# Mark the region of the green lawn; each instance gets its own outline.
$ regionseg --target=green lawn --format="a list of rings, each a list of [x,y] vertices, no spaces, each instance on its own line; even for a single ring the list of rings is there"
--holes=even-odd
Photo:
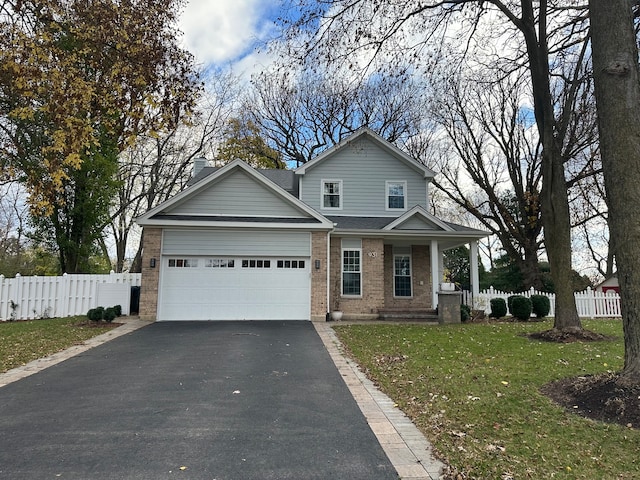
[[[85,316],[64,318],[0,323],[0,373],[25,364],[33,360],[47,356],[84,341],[112,329],[113,325],[103,323],[99,326],[80,325],[87,320]]]
[[[562,378],[620,370],[624,364],[621,320],[594,320],[583,322],[585,328],[617,337],[616,341],[593,343],[556,344],[531,341],[522,334],[551,328],[551,323],[507,323],[436,326],[430,325],[351,325],[335,326],[335,330],[349,352],[383,391],[393,399],[434,445],[445,461],[471,478],[486,479],[640,479],[640,432],[634,429],[584,419],[557,406],[538,391],[545,383]]]

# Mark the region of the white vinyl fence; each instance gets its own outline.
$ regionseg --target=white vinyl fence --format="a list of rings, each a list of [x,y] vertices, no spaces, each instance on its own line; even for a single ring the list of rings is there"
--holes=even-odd
[[[620,295],[610,290],[605,293],[592,290],[590,287],[584,291],[575,293],[575,298],[577,310],[580,317],[594,318],[611,317],[621,317],[620,304]],[[491,312],[490,301],[493,298],[502,298],[506,301],[509,296],[516,295],[516,293],[501,292],[492,287],[481,292],[474,300],[470,292],[464,290],[462,302],[468,305],[472,305],[476,309],[483,309],[487,315]],[[535,291],[533,288],[529,290],[518,294],[527,297],[535,294],[547,296],[550,300],[551,307],[549,316],[555,316],[555,294]]]
[[[131,286],[140,286],[141,273],[112,273],[102,275],[65,274],[61,276],[22,276],[18,275],[14,278],[6,278],[0,274],[0,321],[71,316],[86,314],[89,309],[99,306],[109,307],[121,304],[123,315],[129,315]]]

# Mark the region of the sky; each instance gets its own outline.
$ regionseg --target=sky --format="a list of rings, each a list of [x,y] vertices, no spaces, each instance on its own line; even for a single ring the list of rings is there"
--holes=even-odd
[[[236,73],[249,73],[270,62],[267,53],[255,53],[255,46],[274,34],[274,20],[279,14],[281,0],[189,0],[181,16],[180,28],[184,33],[183,41],[185,48],[195,55],[197,64],[205,69],[232,66]]]

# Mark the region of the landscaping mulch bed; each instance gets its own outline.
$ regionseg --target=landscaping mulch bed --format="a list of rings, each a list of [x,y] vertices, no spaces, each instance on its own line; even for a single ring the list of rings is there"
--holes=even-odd
[[[560,343],[585,342],[611,341],[616,339],[615,338],[585,329],[568,329],[566,330],[551,329],[532,333],[528,335],[528,339]]]
[[[640,427],[640,386],[627,384],[621,376],[611,373],[583,376],[562,379],[548,384],[541,388],[541,392],[566,409],[587,418],[621,425],[636,428]],[[611,337],[584,329],[576,330],[563,330],[552,329],[527,335],[530,339],[561,343],[610,341],[616,339]]]
[[[609,373],[593,376],[583,376],[562,379],[543,386],[541,392],[568,410],[590,419],[611,423],[615,423],[632,428],[640,428],[640,386],[626,383],[618,374]]]

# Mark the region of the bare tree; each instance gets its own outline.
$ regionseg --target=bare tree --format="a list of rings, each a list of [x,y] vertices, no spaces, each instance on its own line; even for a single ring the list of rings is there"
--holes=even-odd
[[[409,75],[381,75],[358,80],[351,77],[339,69],[316,71],[298,72],[282,69],[257,75],[252,81],[253,89],[246,102],[245,111],[251,122],[258,127],[270,146],[283,154],[285,160],[299,165],[308,161],[325,149],[334,145],[362,126],[367,126],[391,142],[405,141],[420,131],[424,101],[424,89]]]
[[[351,64],[369,69],[395,58],[401,60],[390,64],[394,70],[420,60],[431,69],[439,56],[438,48],[451,38],[464,41],[465,45],[460,54],[463,59],[472,49],[474,40],[487,38],[477,36],[489,26],[494,42],[482,46],[485,50],[493,48],[483,61],[503,59],[505,76],[525,66],[529,76],[535,121],[542,146],[542,183],[540,197],[546,249],[556,290],[556,312],[554,328],[565,330],[582,329],[569,279],[571,275],[571,223],[566,181],[563,148],[569,124],[570,109],[563,109],[564,116],[557,119],[552,84],[551,60],[560,60],[562,53],[582,43],[587,29],[586,5],[549,0],[536,1],[530,0],[429,0],[422,2],[407,0],[391,0],[384,2],[372,0],[337,0],[322,2],[301,0],[302,13],[290,26],[290,55],[301,51],[301,60],[311,66],[315,62],[347,61]],[[567,104],[572,104],[575,90],[568,92]]]
[[[440,156],[435,167],[439,173],[433,184],[455,204],[465,209],[500,240],[502,248],[522,273],[524,287],[542,290],[544,286],[538,262],[538,253],[542,246],[542,227],[540,201],[541,175],[541,157],[537,135],[531,131],[530,122],[522,112],[522,82],[507,79],[481,83],[474,79],[467,81],[455,78],[434,98],[431,113],[447,135],[443,140],[447,152]]]
[[[0,274],[7,276],[12,276],[20,272],[20,266],[22,262],[22,258],[25,248],[25,233],[28,216],[28,207],[26,204],[26,192],[16,183],[10,183],[0,186]]]
[[[193,160],[199,156],[213,158],[225,124],[235,110],[235,103],[238,93],[238,79],[229,73],[223,73],[209,79],[207,91],[201,100],[198,110],[187,124],[183,123],[158,135],[140,137],[136,144],[121,155],[118,175],[121,185],[109,224],[105,226],[109,231],[116,251],[116,271],[122,271],[126,264],[127,252],[136,250],[132,263],[129,267],[132,271],[139,271],[142,245],[140,231],[135,224],[135,218],[183,189],[191,177]],[[106,253],[109,248],[106,242],[102,242],[102,248]]]

